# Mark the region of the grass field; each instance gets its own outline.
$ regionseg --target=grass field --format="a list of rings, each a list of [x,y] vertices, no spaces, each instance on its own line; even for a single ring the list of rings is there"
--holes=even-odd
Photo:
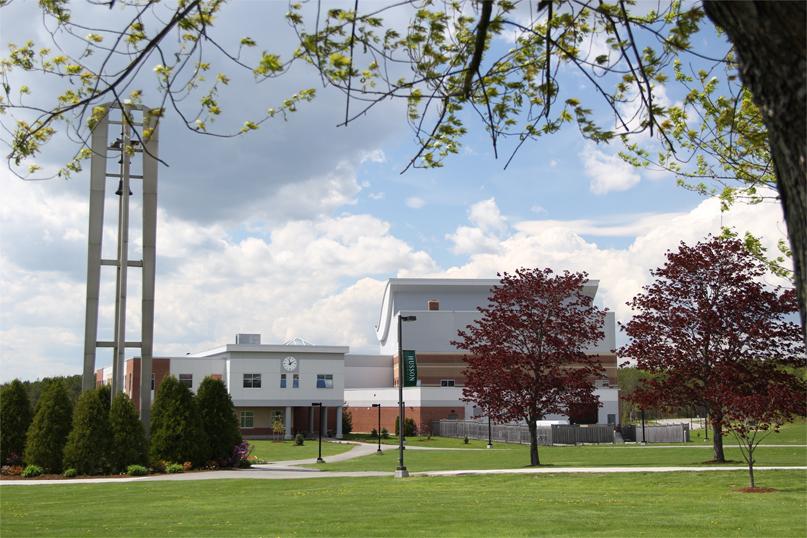
[[[316,440],[306,440],[304,446],[295,446],[293,441],[249,440],[249,443],[255,447],[251,454],[264,461],[272,462],[307,459],[312,458],[316,458],[318,454],[318,444]],[[337,454],[345,452],[353,448],[353,445],[347,444],[340,444],[323,441],[322,446],[322,451],[323,457]]]
[[[539,447],[539,456],[543,466],[576,466],[585,467],[608,466],[685,466],[706,464],[712,457],[711,449],[694,446],[661,448],[650,446],[620,445],[606,445],[568,446]],[[495,444],[492,450],[406,450],[405,455],[405,464],[410,471],[465,469],[503,469],[526,467],[529,463],[529,454],[527,445]],[[346,461],[307,466],[330,471],[393,471],[397,464],[397,451],[388,451],[381,455],[374,454]],[[756,465],[807,465],[807,447],[766,447],[762,446],[755,451]],[[738,448],[725,448],[725,456],[736,465],[746,465]],[[444,447],[457,440],[442,440],[439,444]],[[421,446],[413,441],[408,441],[409,446]],[[466,446],[459,441],[455,447]]]
[[[746,485],[744,472],[598,475],[481,476],[474,477],[387,479],[374,478],[283,480],[216,480],[212,481],[0,487],[0,536],[9,537],[62,536],[451,536],[601,535],[606,536],[718,536],[799,537],[807,534],[805,503],[807,496],[807,471],[768,471],[759,473],[759,485],[778,489],[773,493],[749,494],[736,491]]]

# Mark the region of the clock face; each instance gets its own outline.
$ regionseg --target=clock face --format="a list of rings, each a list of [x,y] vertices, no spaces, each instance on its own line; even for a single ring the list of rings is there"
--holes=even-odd
[[[292,356],[287,356],[282,360],[282,364],[283,368],[287,371],[292,371],[297,369],[298,363],[296,358]]]

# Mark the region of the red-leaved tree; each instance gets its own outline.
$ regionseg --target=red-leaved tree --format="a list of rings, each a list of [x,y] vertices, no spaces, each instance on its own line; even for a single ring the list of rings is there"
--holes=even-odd
[[[807,383],[787,370],[769,362],[757,361],[739,369],[736,376],[737,384],[727,399],[727,406],[723,427],[734,435],[749,469],[750,487],[755,489],[754,466],[754,452],[757,447],[770,433],[778,431],[783,424],[792,420],[794,416],[803,416],[807,411],[807,404],[804,399],[807,394]]]
[[[523,269],[500,275],[501,283],[492,289],[488,307],[478,308],[482,318],[458,333],[460,340],[452,343],[457,347],[467,351],[463,398],[476,403],[495,422],[525,420],[529,428],[531,466],[539,465],[536,421],[550,414],[568,414],[571,406],[598,404],[593,382],[605,375],[597,359],[584,353],[586,349],[603,339],[604,310],[594,306],[592,297],[583,293],[583,286],[587,280],[587,273],[565,273],[556,275],[549,269]]]
[[[643,406],[675,407],[695,405],[707,408],[714,431],[713,441],[714,461],[725,462],[722,435],[728,413],[736,402],[744,381],[753,373],[780,371],[783,366],[805,366],[804,345],[799,326],[793,321],[798,310],[795,291],[767,285],[762,281],[768,269],[751,254],[739,240],[710,237],[692,247],[682,243],[676,252],[667,251],[667,261],[661,268],[651,271],[654,281],[628,303],[636,314],[623,328],[631,341],[617,351],[622,358],[635,360],[637,367],[654,375],[634,392],[631,399]],[[760,370],[760,364],[769,366]]]

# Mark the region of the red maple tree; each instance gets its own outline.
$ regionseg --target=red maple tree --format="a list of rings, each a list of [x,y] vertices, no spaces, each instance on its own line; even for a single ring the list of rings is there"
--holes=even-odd
[[[466,358],[464,399],[474,402],[495,422],[526,420],[529,429],[531,466],[539,465],[536,421],[550,414],[568,414],[570,406],[598,404],[593,385],[594,380],[604,377],[604,373],[597,359],[585,353],[586,349],[603,339],[604,310],[594,306],[592,297],[583,294],[583,285],[588,279],[586,273],[564,273],[555,275],[551,269],[531,269],[521,268],[512,275],[507,273],[500,275],[501,283],[492,289],[488,307],[478,308],[482,318],[458,333],[460,339],[452,344],[470,353]]]
[[[678,407],[697,406],[706,408],[714,430],[713,441],[714,462],[725,462],[722,435],[728,414],[737,402],[745,379],[752,375],[780,371],[783,366],[805,366],[804,345],[799,326],[791,320],[798,309],[795,290],[765,285],[766,267],[749,253],[740,240],[710,237],[692,247],[682,243],[676,252],[667,251],[667,263],[650,273],[656,279],[628,303],[636,314],[623,328],[631,341],[617,351],[621,357],[635,360],[638,368],[653,374],[630,397],[641,406]]]
[[[754,452],[758,445],[772,432],[777,432],[783,424],[792,420],[794,416],[804,416],[807,412],[807,404],[804,399],[807,394],[807,382],[775,364],[759,361],[738,369],[736,376],[737,385],[727,399],[727,406],[724,421],[724,428],[733,434],[749,469],[750,487],[755,489],[754,466]]]

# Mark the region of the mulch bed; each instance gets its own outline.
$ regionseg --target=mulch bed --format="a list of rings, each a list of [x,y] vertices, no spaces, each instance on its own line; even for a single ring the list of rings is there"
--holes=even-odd
[[[774,488],[760,487],[745,487],[743,488],[738,488],[736,491],[743,493],[769,493],[774,492],[779,490]]]

